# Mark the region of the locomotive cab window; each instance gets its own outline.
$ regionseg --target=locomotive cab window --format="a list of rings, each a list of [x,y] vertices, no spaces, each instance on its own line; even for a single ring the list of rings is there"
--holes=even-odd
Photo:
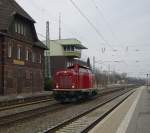
[[[88,72],[88,70],[84,68],[80,68],[79,71],[79,72],[84,73]]]

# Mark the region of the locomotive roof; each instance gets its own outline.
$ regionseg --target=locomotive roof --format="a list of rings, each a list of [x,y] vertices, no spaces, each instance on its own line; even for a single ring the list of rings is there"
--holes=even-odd
[[[74,65],[67,67],[69,68],[73,68],[77,65],[81,68],[87,69],[91,69],[89,67],[78,64],[74,64]]]

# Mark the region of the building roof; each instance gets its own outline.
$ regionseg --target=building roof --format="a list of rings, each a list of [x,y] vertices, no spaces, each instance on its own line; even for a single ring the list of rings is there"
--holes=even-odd
[[[65,39],[55,40],[51,40],[54,41],[56,43],[63,45],[61,46],[70,45],[77,47],[75,48],[82,49],[88,49],[84,46],[83,46],[79,40],[73,38],[71,39]]]
[[[39,47],[45,50],[48,50],[48,47],[43,43],[39,40],[35,41],[37,42],[34,42],[33,46],[35,47]],[[6,33],[2,32],[0,32],[0,35],[5,36],[12,38],[14,38],[14,37]],[[16,39],[16,38],[15,37],[15,39]]]
[[[42,48],[46,50],[48,50],[48,48],[45,44],[38,40],[39,41],[35,42],[34,46]]]
[[[25,11],[24,12],[23,8],[19,7],[21,6],[14,1],[16,0],[0,0],[0,30],[7,30],[9,26],[10,22],[11,21],[13,16],[15,15],[19,15],[29,20],[30,21],[35,22],[31,16]]]
[[[17,2],[14,1],[16,0],[0,0],[0,31],[5,30],[7,31],[13,19],[13,17],[17,15],[22,17],[33,23],[33,29],[36,36],[36,40],[34,45],[33,46],[39,47],[43,49],[49,49],[40,41],[39,41],[37,36],[36,33],[34,25],[35,21]]]

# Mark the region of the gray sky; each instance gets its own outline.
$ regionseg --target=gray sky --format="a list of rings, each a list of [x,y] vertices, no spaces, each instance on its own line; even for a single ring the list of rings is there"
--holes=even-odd
[[[87,58],[88,56],[92,59],[93,56],[95,56],[96,60],[100,60],[104,63],[95,65],[100,69],[108,71],[108,64],[110,64],[112,70],[120,72],[128,72],[128,75],[135,76],[144,76],[141,74],[150,72],[149,52],[150,48],[150,1],[148,0],[73,0],[76,4],[81,10],[88,18],[102,35],[105,38],[106,42],[99,36],[81,15],[69,0],[16,0],[35,20],[37,22],[36,25],[37,32],[45,36],[45,23],[48,19],[50,22],[50,33],[51,39],[58,39],[58,21],[59,11],[62,15],[62,38],[76,38],[80,40],[88,49],[83,52],[83,58]],[[104,53],[102,53],[102,48],[106,49]],[[120,63],[112,62],[114,61],[121,61]],[[40,36],[39,36],[40,39],[45,39]]]

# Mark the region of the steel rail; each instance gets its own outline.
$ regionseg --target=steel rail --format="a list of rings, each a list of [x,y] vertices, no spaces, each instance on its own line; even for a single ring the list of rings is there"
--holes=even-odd
[[[30,110],[25,111],[9,115],[2,117],[0,117],[1,121],[0,122],[0,126],[6,125],[7,124],[11,124],[13,122],[17,122],[22,120],[26,120],[34,117],[38,117],[39,116],[44,114],[42,113],[48,113],[54,111],[58,111],[62,109],[70,108],[70,107],[74,105],[69,105],[67,104],[68,106],[60,104],[55,101],[56,102],[50,105],[48,105],[44,107],[40,107],[36,109]],[[106,95],[106,96],[111,93],[116,93],[116,92],[111,90],[108,92],[104,92],[100,94],[99,95],[99,96]],[[32,104],[33,103],[33,105],[36,104],[40,103],[40,101],[38,102],[34,102],[31,103],[25,104],[25,106],[32,105]],[[43,102],[47,102],[52,100],[42,100],[41,103]],[[21,107],[22,106],[23,108],[24,106],[24,104],[21,104],[21,106],[19,106],[18,104],[18,108]],[[120,92],[120,90],[124,91],[124,89],[115,89],[119,91],[118,92]],[[12,105],[12,108],[15,108],[15,106],[13,107]]]
[[[88,110],[89,111],[86,111],[83,113],[76,116],[75,117],[65,121],[51,128],[45,129],[47,130],[42,131],[42,133],[53,133],[59,130],[60,129],[61,129],[71,123],[88,114],[96,109],[101,107],[106,104],[112,101],[113,100],[114,100],[120,96],[121,96],[130,91],[132,91],[133,94],[133,90],[125,90],[127,91],[123,92],[120,94],[112,98],[108,99],[105,101],[104,101],[98,105],[94,107],[93,108]],[[111,110],[110,111],[111,113]]]
[[[51,101],[55,101],[53,97],[49,97],[51,98],[46,98],[41,100],[35,101],[30,102],[20,103],[14,105],[10,105],[2,107],[0,107],[0,111],[2,111],[16,108],[27,106],[37,104],[46,102]]]
[[[42,115],[43,113],[47,113],[47,112],[59,110],[60,109],[65,107],[60,106],[60,103],[59,105],[56,101],[56,103],[43,107],[37,108],[38,109],[29,110],[13,114],[1,117],[0,118],[1,122],[0,120],[0,126],[3,126],[7,124],[11,124],[13,122],[17,122],[21,120],[29,119],[34,117]]]
[[[97,120],[93,121],[90,125],[85,128],[81,133],[86,133],[92,129],[94,127],[102,120],[115,109],[122,103],[130,96],[136,91],[134,91],[132,92],[126,96],[126,97],[121,100],[114,106],[109,110],[107,111],[103,114],[102,113],[102,117],[101,115]]]

